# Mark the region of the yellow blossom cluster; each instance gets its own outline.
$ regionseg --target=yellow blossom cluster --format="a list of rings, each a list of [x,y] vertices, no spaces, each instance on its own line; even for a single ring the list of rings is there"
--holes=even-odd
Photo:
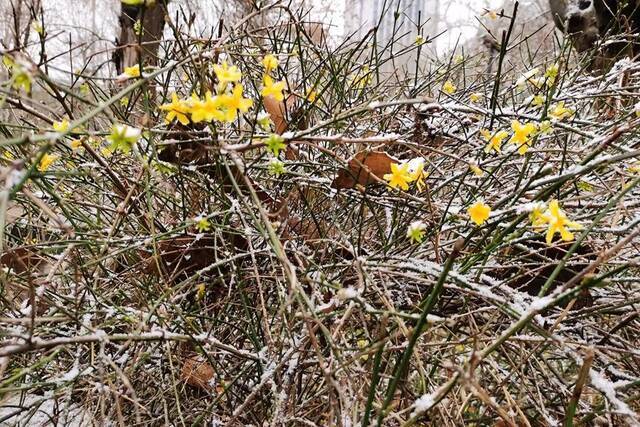
[[[538,76],[540,72],[539,68],[533,68],[522,74],[520,78],[516,82],[517,89],[524,90],[526,87],[527,83],[540,90],[544,85],[550,86],[554,85],[558,76],[560,68],[559,64],[554,63],[546,69],[543,75]]]
[[[217,121],[230,123],[236,120],[240,113],[245,113],[253,106],[253,100],[244,97],[243,86],[240,82],[242,78],[242,72],[235,66],[224,61],[220,64],[216,64],[212,67],[218,82],[215,95],[210,91],[206,92],[202,98],[193,93],[189,98],[181,99],[175,92],[171,96],[171,101],[160,106],[160,110],[166,112],[165,122],[170,123],[176,120],[182,124]],[[285,81],[274,81],[270,73],[278,67],[278,59],[273,55],[267,55],[261,60],[265,70],[261,92],[262,97],[271,97],[281,102],[284,98]]]
[[[531,122],[522,122],[518,120],[513,120],[511,124],[512,133],[508,143],[516,145],[519,154],[524,155],[532,146],[534,137],[543,134],[547,134],[551,129],[551,121],[543,121],[538,124]],[[486,143],[484,150],[487,153],[494,151],[498,153],[502,153],[502,143],[511,134],[504,130],[500,130],[493,133],[486,129],[481,129],[479,133]],[[560,120],[573,114],[572,110],[564,107],[564,103],[560,103],[548,114],[556,121]]]
[[[285,88],[285,81],[276,81],[271,77],[271,72],[278,68],[279,63],[278,59],[274,55],[270,54],[263,57],[262,64],[264,68],[263,85],[260,92],[263,97],[271,97],[277,101],[284,101],[284,96],[283,92]]]
[[[539,231],[546,229],[545,241],[550,246],[554,237],[558,232],[563,241],[572,241],[575,237],[571,230],[582,230],[582,225],[569,219],[565,212],[561,209],[558,201],[554,199],[549,202],[548,206],[542,202],[538,202],[531,204],[529,208],[529,218],[534,228]],[[469,217],[475,224],[480,225],[486,222],[490,215],[492,210],[483,200],[479,199],[474,202],[467,210]]]
[[[243,87],[240,81],[243,75],[236,66],[230,66],[225,62],[214,65],[213,69],[218,80],[217,94],[213,95],[210,90],[206,92],[204,98],[200,98],[196,94],[192,94],[190,98],[180,100],[175,92],[171,96],[171,102],[161,105],[159,109],[166,112],[165,122],[170,124],[174,119],[184,125],[192,123],[219,121],[224,122],[234,122],[238,116],[239,112],[246,113],[253,104],[253,100],[243,97]]]
[[[513,120],[511,126],[513,133],[508,141],[517,146],[519,154],[523,155],[527,152],[531,145],[533,136],[535,136],[539,130],[538,126],[532,122],[521,123],[519,120]],[[502,142],[510,135],[507,131],[501,130],[493,133],[485,129],[481,129],[480,134],[487,144],[485,147],[484,151],[488,153],[492,151],[499,153],[501,153]]]

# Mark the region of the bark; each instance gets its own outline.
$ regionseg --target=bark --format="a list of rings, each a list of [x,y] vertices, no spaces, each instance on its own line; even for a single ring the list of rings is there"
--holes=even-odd
[[[159,44],[162,38],[167,10],[168,0],[159,0],[152,6],[144,7],[128,6],[123,4],[119,20],[120,28],[120,35],[116,42],[117,48],[113,57],[118,73],[122,73],[125,67],[129,67],[141,63],[148,65],[157,65]],[[134,28],[139,19],[143,31],[141,36],[137,34]]]

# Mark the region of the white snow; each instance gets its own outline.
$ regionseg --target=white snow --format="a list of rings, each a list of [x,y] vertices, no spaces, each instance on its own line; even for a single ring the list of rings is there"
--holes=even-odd
[[[432,394],[425,394],[416,400],[413,405],[414,409],[411,415],[412,418],[419,415],[427,410],[432,407],[436,403]]]
[[[619,414],[624,415],[630,418],[630,421],[633,421],[633,425],[640,425],[640,423],[637,418],[637,414],[633,412],[627,404],[617,396],[614,384],[601,373],[594,369],[590,370],[591,385],[604,394]]]

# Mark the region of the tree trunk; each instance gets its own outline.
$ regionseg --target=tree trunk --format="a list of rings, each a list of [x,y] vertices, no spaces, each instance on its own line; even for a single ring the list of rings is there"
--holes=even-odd
[[[148,65],[156,65],[158,61],[158,51],[164,28],[167,9],[168,0],[159,0],[152,6],[128,6],[123,4],[119,19],[120,27],[120,35],[116,42],[117,48],[113,56],[117,72],[122,73],[125,68],[141,63]],[[143,35],[136,34],[136,24],[139,20]]]

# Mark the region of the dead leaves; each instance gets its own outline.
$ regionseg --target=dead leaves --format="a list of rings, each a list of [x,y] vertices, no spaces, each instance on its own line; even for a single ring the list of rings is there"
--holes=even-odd
[[[194,387],[204,390],[213,390],[212,381],[215,375],[215,370],[204,358],[197,356],[188,357],[183,364],[180,377],[183,382]]]
[[[384,175],[391,172],[391,164],[400,162],[386,153],[381,151],[372,151],[364,150],[359,152],[348,161],[348,168],[341,169],[332,184],[332,188],[343,189],[354,188],[357,184],[365,186],[379,182],[375,178],[383,179]]]
[[[223,232],[224,240],[213,235],[201,236],[177,236],[157,243],[157,254],[144,257],[142,270],[146,273],[161,276],[166,275],[171,278],[189,277],[215,263],[219,252],[231,247],[242,250],[247,250],[248,243],[242,235]]]

